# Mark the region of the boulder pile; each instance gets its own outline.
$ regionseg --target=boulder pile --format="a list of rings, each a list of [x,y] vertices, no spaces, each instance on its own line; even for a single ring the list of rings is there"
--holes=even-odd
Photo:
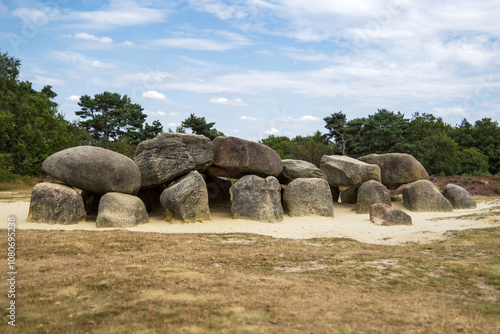
[[[204,136],[193,134],[163,133],[155,138],[140,142],[132,159],[118,153],[98,147],[82,146],[70,148],[51,155],[43,163],[42,170],[55,179],[54,183],[40,183],[33,187],[28,222],[56,224],[76,224],[95,215],[96,227],[129,227],[149,222],[148,211],[161,210],[167,223],[173,221],[191,223],[211,220],[210,206],[220,205],[230,208],[233,219],[246,219],[264,222],[282,222],[284,213],[290,216],[317,216],[334,217],[334,203],[338,203],[339,195],[344,205],[355,204],[357,214],[370,214],[372,222],[379,225],[411,224],[411,216],[392,207],[389,189],[393,190],[408,183],[403,192],[404,206],[411,211],[445,211],[475,207],[475,202],[464,189],[450,184],[443,194],[428,180],[429,176],[421,164],[413,157],[407,154],[370,155],[357,159],[337,155],[323,156],[319,168],[306,161],[288,159],[282,160],[274,150],[262,144],[234,137],[218,137],[212,141]]]

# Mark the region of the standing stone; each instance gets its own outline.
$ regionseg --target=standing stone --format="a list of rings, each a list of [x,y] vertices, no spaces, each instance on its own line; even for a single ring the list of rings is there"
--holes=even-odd
[[[201,135],[176,133],[164,133],[154,138],[141,142],[138,146],[134,155],[134,160],[139,167],[142,178],[142,187],[151,187],[165,184],[169,181],[195,170],[200,172],[203,171],[212,164],[214,155],[213,149],[213,145],[209,138]]]
[[[387,205],[391,206],[391,197],[389,192],[387,188],[381,183],[377,181],[371,180],[362,184],[359,188],[357,194],[357,200],[356,213],[360,214],[369,213],[371,205],[377,203],[383,203]]]
[[[443,192],[443,196],[448,200],[449,200],[453,207],[453,209],[472,209],[477,207],[476,203],[470,194],[463,187],[453,184],[448,184],[445,188]]]
[[[381,171],[381,183],[385,185],[389,189],[394,190],[398,189],[401,185],[420,180],[428,180],[429,176],[427,172],[420,162],[412,156],[408,154],[398,153],[389,153],[385,154],[372,154],[358,158],[358,160],[371,164],[375,164],[379,166]]]
[[[359,188],[360,187],[350,187],[345,189],[340,193],[341,203],[346,204],[356,204],[357,202],[357,195]]]
[[[265,222],[281,222],[283,219],[283,209],[281,203],[281,198],[280,194],[281,188],[278,180],[274,177],[270,176],[265,179],[254,175],[249,175],[243,177],[233,184],[230,189],[231,199],[231,210],[233,219],[247,219]]]
[[[207,189],[204,179],[197,171],[192,171],[175,181],[175,183],[166,188],[162,193],[160,199],[161,204],[165,211],[167,221],[173,219],[188,223],[198,222],[211,220]]]
[[[49,156],[42,164],[42,169],[44,172],[68,185],[99,195],[102,195],[108,192],[120,192],[130,194],[136,194],[140,188],[141,182],[141,175],[139,169],[132,159],[113,151],[97,147],[87,146],[79,146],[60,151]]]
[[[359,186],[367,181],[371,180],[380,181],[381,178],[380,173],[380,168],[376,165],[365,163],[356,159],[345,156],[335,155],[328,156],[326,155],[322,157],[320,164],[320,168],[326,175],[331,186]]]
[[[294,180],[300,178],[318,178],[328,180],[328,179],[324,172],[313,164],[309,162],[301,160],[287,159],[282,160],[283,165],[283,169],[282,173],[278,177],[278,181],[282,184],[288,184]]]
[[[141,224],[148,223],[149,221],[148,213],[144,204],[138,197],[132,195],[113,192],[104,194],[99,203],[99,208],[96,223],[96,227],[132,227]]]
[[[419,180],[407,185],[403,190],[403,198],[404,206],[411,211],[422,212],[449,212],[453,211],[452,204],[442,195],[437,187],[431,182],[427,180]]]
[[[216,176],[222,177],[237,178],[247,175],[255,175],[263,177],[272,176],[277,176],[283,171],[283,165],[280,157],[273,149],[265,145],[258,143],[234,137],[218,137],[213,140],[214,148],[214,160],[213,165],[208,168],[207,172]]]
[[[283,200],[283,207],[286,213],[290,216],[305,216],[312,215],[332,217],[334,216],[334,212],[332,195],[330,187],[326,180],[317,178],[298,178],[289,183],[284,191]]]
[[[53,183],[44,182],[38,184],[33,187],[32,191],[28,217],[26,222],[54,224],[76,224],[86,219],[86,215],[82,196],[74,189],[66,185]]]
[[[373,224],[382,226],[403,225],[412,225],[412,218],[407,214],[403,211],[383,203],[377,203],[370,206],[370,219]]]

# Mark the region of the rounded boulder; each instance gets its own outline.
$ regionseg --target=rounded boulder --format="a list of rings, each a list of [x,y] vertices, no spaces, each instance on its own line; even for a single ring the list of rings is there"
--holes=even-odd
[[[101,195],[110,192],[117,192],[131,194],[136,194],[139,190],[141,186],[141,175],[138,167],[133,160],[123,155],[113,151],[97,147],[87,146],[79,146],[60,151],[51,155],[43,162],[42,169],[45,173],[66,184],[89,192],[95,194]]]

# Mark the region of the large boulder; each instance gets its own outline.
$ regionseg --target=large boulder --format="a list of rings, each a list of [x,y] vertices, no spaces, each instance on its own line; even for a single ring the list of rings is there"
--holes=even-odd
[[[113,151],[97,147],[87,146],[79,146],[60,151],[51,155],[43,162],[42,169],[47,174],[64,183],[89,192],[100,195],[110,192],[118,192],[130,194],[136,194],[140,188],[141,184],[141,174],[137,166],[132,159]]]
[[[377,203],[370,206],[370,220],[373,224],[378,225],[384,226],[401,225],[412,225],[412,219],[410,215],[401,210],[395,208],[389,205],[382,203]]]
[[[281,195],[280,197],[281,188],[278,180],[274,177],[270,176],[265,179],[255,175],[249,175],[243,177],[233,184],[230,189],[231,201],[231,210],[233,219],[247,219],[265,222],[279,222],[283,220],[283,209],[281,203]]]
[[[32,190],[31,199],[27,221],[35,223],[60,224],[66,225],[69,224],[76,224],[86,219],[86,214],[83,199],[79,192],[72,188],[66,185],[53,183],[44,182],[34,186]]]
[[[472,209],[477,207],[477,204],[467,190],[460,186],[453,184],[448,184],[445,188],[443,192],[443,196],[451,203],[454,209]]]
[[[169,181],[195,170],[200,172],[203,171],[212,164],[214,156],[213,145],[209,138],[201,135],[176,133],[164,133],[154,138],[140,142],[134,155],[134,160],[139,167],[142,177],[142,187],[151,187],[165,184]]]
[[[328,156],[326,155],[322,157],[320,164],[320,168],[326,175],[331,186],[359,186],[367,181],[371,180],[380,181],[381,177],[380,168],[376,165],[366,163],[346,156],[334,155]]]
[[[288,184],[294,180],[300,178],[318,178],[328,180],[328,179],[324,172],[313,164],[309,162],[301,160],[287,159],[282,160],[283,168],[282,173],[278,176],[278,180],[282,184]]]
[[[453,211],[452,204],[442,195],[437,187],[431,182],[427,180],[419,180],[407,185],[403,190],[403,198],[404,206],[411,211],[422,212],[449,212]]]
[[[149,217],[145,205],[138,197],[127,194],[112,192],[104,194],[99,203],[99,207],[96,222],[96,227],[131,227],[149,222]]]
[[[196,171],[192,171],[178,179],[175,183],[167,187],[162,193],[160,199],[161,204],[165,211],[167,221],[173,220],[172,219],[188,223],[206,221],[211,219],[207,189],[206,184],[202,176]]]
[[[379,166],[381,171],[381,183],[385,185],[388,188],[393,190],[398,189],[401,185],[420,180],[428,180],[429,176],[427,172],[420,162],[411,155],[400,153],[388,153],[386,154],[373,154],[357,158],[359,160],[369,164],[374,164]]]
[[[362,184],[359,188],[357,194],[356,213],[360,214],[369,213],[371,205],[377,203],[383,203],[390,206],[391,204],[391,197],[389,192],[387,188],[381,183],[377,181],[371,180]]]
[[[216,176],[234,178],[240,178],[246,175],[255,175],[263,177],[272,176],[276,177],[283,171],[283,165],[280,157],[273,149],[265,145],[258,143],[234,137],[218,137],[213,140],[214,148],[214,163],[208,168],[207,172]]]
[[[334,212],[332,194],[329,184],[326,180],[318,178],[297,178],[288,184],[283,195],[283,207],[286,213],[290,216],[305,216],[312,215],[332,217],[334,216]]]

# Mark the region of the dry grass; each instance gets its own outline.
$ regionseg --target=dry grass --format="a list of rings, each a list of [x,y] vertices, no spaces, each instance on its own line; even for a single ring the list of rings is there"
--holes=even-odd
[[[197,235],[141,233],[125,231],[73,232],[24,230],[18,231],[17,329],[10,332],[57,333],[361,333],[500,333],[500,327],[500,228],[455,233],[446,241],[426,245],[410,244],[399,246],[370,245],[344,239],[287,240],[246,234],[222,235]],[[11,331],[4,316],[0,324],[0,333]],[[2,249],[6,249],[6,231],[0,229]],[[2,251],[2,272],[6,272],[6,251]],[[0,287],[2,294],[7,291],[6,280],[1,280]]]

